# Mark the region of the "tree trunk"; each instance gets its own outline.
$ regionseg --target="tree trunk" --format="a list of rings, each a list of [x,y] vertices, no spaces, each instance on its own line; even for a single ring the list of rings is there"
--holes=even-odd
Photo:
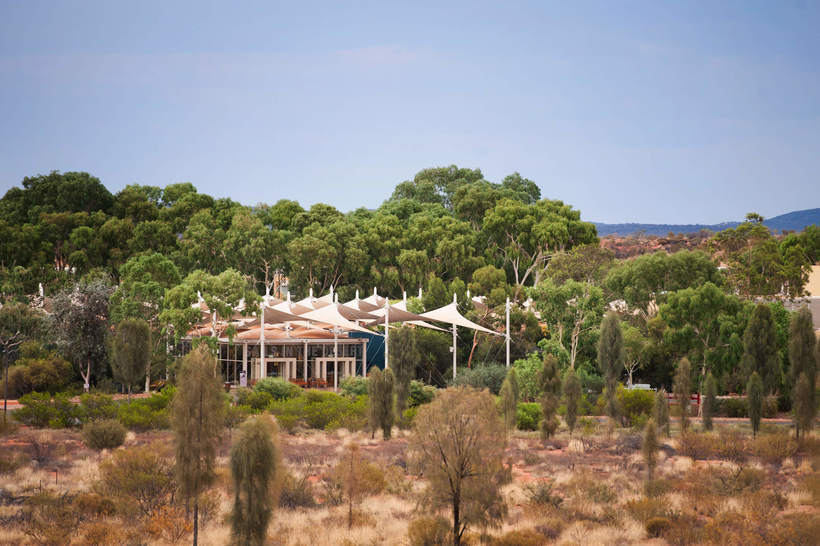
[[[151,359],[149,358],[147,367],[146,371],[145,388],[145,393],[148,393],[150,390],[150,385],[151,363]]]
[[[468,368],[471,368],[471,363],[473,355],[477,345],[477,337],[478,331],[474,329],[474,335],[471,350],[468,359]]]
[[[3,416],[3,425],[5,430],[7,423],[7,410],[8,388],[8,361],[5,349],[3,354],[4,374],[4,393]]]
[[[87,394],[90,390],[90,385],[91,363],[89,358],[87,361],[86,372],[84,375],[81,368],[80,372],[81,376],[84,381],[84,390]]]
[[[453,546],[460,546],[461,542],[461,537],[459,532],[460,524],[460,500],[457,494],[453,500]]]
[[[194,501],[193,524],[193,546],[197,546],[198,542],[198,496]]]

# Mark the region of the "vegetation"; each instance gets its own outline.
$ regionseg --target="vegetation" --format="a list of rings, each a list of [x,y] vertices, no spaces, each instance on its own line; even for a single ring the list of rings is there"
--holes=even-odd
[[[681,428],[684,432],[687,429],[689,421],[689,410],[691,390],[691,370],[689,360],[685,357],[678,362],[674,385],[674,392],[677,403],[677,408],[680,419]]]
[[[757,434],[760,428],[760,424],[762,412],[763,394],[764,387],[761,379],[755,370],[751,375],[747,387],[748,410],[753,432],[753,436]]]
[[[565,419],[571,435],[574,430],[579,410],[579,404],[581,397],[581,384],[574,369],[569,368],[565,374],[562,388],[564,395],[566,410]]]
[[[518,405],[518,386],[515,372],[515,368],[511,368],[507,374],[500,391],[500,402],[503,421],[507,429],[510,430],[514,428],[516,423],[516,413]]]
[[[116,448],[123,444],[126,434],[126,428],[116,420],[110,419],[104,419],[90,422],[83,427],[83,438],[85,443],[90,447],[98,450]]]
[[[126,387],[130,399],[131,389],[147,372],[151,356],[150,328],[148,323],[141,319],[126,319],[118,324],[111,345],[111,363],[114,377]]]
[[[546,355],[543,362],[543,366],[539,375],[539,381],[541,392],[540,402],[542,415],[540,426],[541,435],[542,439],[547,439],[555,433],[559,425],[556,413],[558,408],[560,392],[561,382],[558,372],[556,360],[552,355]]]
[[[371,430],[375,433],[376,429],[381,429],[385,440],[390,438],[394,419],[393,402],[394,381],[392,372],[388,369],[383,372],[378,369],[375,369],[370,372],[369,383],[369,418]]]
[[[716,400],[717,390],[716,380],[711,372],[707,374],[705,385],[702,411],[703,419],[704,430],[711,431],[713,427],[713,418],[716,408],[717,398]]]
[[[617,381],[624,364],[624,348],[620,322],[616,314],[608,313],[604,318],[601,328],[600,339],[598,345],[598,366],[606,381],[606,414],[612,419],[616,419],[617,415],[616,394]]]

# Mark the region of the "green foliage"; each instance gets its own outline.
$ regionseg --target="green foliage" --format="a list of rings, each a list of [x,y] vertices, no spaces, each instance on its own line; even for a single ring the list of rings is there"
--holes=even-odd
[[[506,366],[498,364],[489,364],[473,367],[475,368],[459,368],[456,379],[451,384],[461,386],[469,386],[478,389],[488,389],[491,393],[496,395],[500,392],[501,386],[507,374]]]
[[[10,367],[8,373],[9,378],[8,393],[9,398],[18,398],[26,393],[35,392],[47,392],[52,394],[64,390],[71,382],[74,376],[71,364],[54,353],[47,353],[43,358],[20,358],[15,365]]]
[[[811,428],[817,405],[815,388],[817,366],[820,359],[820,341],[815,340],[811,312],[804,306],[793,316],[790,324],[788,350],[791,367],[789,376],[792,384],[792,398],[795,404],[794,418],[798,437]],[[805,380],[801,383],[801,376],[805,376]]]
[[[151,357],[151,332],[148,322],[142,319],[125,319],[118,324],[111,344],[111,364],[114,377],[127,387],[129,396],[133,386],[146,374]]]
[[[264,544],[272,512],[276,502],[274,487],[277,480],[277,474],[282,472],[281,452],[276,443],[277,430],[268,417],[252,417],[240,426],[236,441],[231,448],[230,459],[230,466],[234,492],[234,502],[230,517],[232,543],[239,545],[260,545]]]
[[[65,393],[58,393],[53,396],[47,393],[32,392],[21,397],[19,401],[23,407],[12,414],[16,420],[27,425],[37,427],[62,428],[79,425],[80,421],[76,405],[70,401],[69,395]]]
[[[390,438],[394,417],[393,405],[394,379],[392,371],[389,369],[382,371],[377,368],[370,372],[369,385],[370,391],[368,413],[371,432],[381,428],[385,440]]]
[[[344,377],[339,384],[339,386],[341,393],[347,396],[359,396],[368,394],[368,382],[367,378],[359,376]]]
[[[151,397],[134,399],[127,403],[118,405],[118,419],[123,425],[132,430],[139,431],[166,429],[170,427],[169,412],[169,406],[176,392],[175,387],[167,386],[159,393],[154,393]]]
[[[776,329],[770,307],[765,304],[758,304],[754,309],[744,332],[743,339],[744,352],[741,364],[743,374],[748,376],[755,372],[760,376],[764,386],[764,393],[773,394],[779,386],[781,373],[781,369],[776,336]]]
[[[562,390],[563,390],[566,409],[565,418],[571,434],[573,433],[579,411],[579,405],[582,396],[581,389],[581,383],[574,369],[571,368],[566,371],[563,382]]]
[[[801,435],[805,435],[811,432],[817,411],[817,407],[814,402],[815,398],[815,389],[810,380],[808,374],[804,372],[800,374],[794,389],[794,419],[797,429]]]
[[[366,422],[368,397],[360,396],[352,399],[335,393],[315,390],[306,390],[301,396],[271,403],[269,409],[276,417],[280,426],[290,432],[298,426],[316,429],[331,429],[343,427],[353,430],[364,428]]]
[[[517,360],[512,364],[516,370],[516,374],[519,387],[519,396],[521,400],[528,401],[533,401],[537,399],[539,393],[539,389],[537,381],[537,376],[543,364],[541,359],[537,353],[531,353],[524,359]]]
[[[762,412],[763,396],[763,391],[764,387],[761,379],[757,372],[753,372],[747,385],[747,396],[749,417],[752,425],[753,435],[756,435],[759,430]]]
[[[634,425],[640,421],[651,417],[655,406],[655,395],[652,391],[639,389],[625,389],[622,385],[618,385],[616,396],[619,413],[625,425]]]
[[[112,396],[101,394],[87,394],[80,395],[80,403],[78,409],[79,415],[81,420],[86,423],[102,419],[116,419],[118,414],[118,404],[114,401]]]
[[[113,498],[118,512],[124,516],[148,516],[159,508],[170,504],[177,490],[173,474],[173,466],[170,460],[164,456],[162,447],[155,444],[116,450],[99,464],[99,483],[96,487],[98,492]]]
[[[441,516],[422,516],[411,521],[408,525],[407,538],[409,546],[438,546],[449,544],[452,540],[452,536],[450,527],[446,519]]]
[[[691,388],[691,367],[688,359],[684,356],[678,363],[674,381],[674,393],[676,398],[678,414],[681,420],[681,428],[683,432],[687,429],[689,421],[689,411]]]
[[[520,430],[530,430],[532,431],[539,430],[539,425],[542,415],[540,403],[528,402],[522,402],[518,404],[516,415],[516,427]]]
[[[274,399],[269,392],[262,390],[254,390],[246,388],[241,388],[236,390],[236,404],[240,407],[246,407],[255,412],[259,412],[265,410]]]
[[[274,401],[281,401],[300,396],[303,390],[297,385],[279,378],[269,377],[265,377],[256,382],[253,388],[256,392],[268,393]]]
[[[663,389],[656,392],[653,413],[653,418],[657,426],[665,428],[667,437],[671,436],[670,426],[669,403],[667,392]]]
[[[396,410],[399,415],[406,409],[409,395],[410,382],[414,378],[416,369],[421,359],[421,353],[416,342],[416,328],[405,325],[394,330],[391,334],[390,344],[393,349],[390,360],[395,378],[394,387],[396,399]]]
[[[502,385],[500,392],[500,405],[502,417],[506,427],[509,430],[515,427],[518,401],[517,396],[517,382],[515,376],[515,367],[510,369]]]
[[[651,482],[654,469],[657,464],[657,453],[659,445],[657,434],[657,425],[653,419],[649,419],[646,424],[642,441],[642,453],[645,464],[647,468],[647,481]]]
[[[538,381],[542,392],[540,400],[542,415],[540,426],[541,434],[542,439],[547,439],[555,433],[559,425],[556,413],[558,408],[561,382],[557,367],[556,359],[551,355],[546,355],[543,362],[543,366],[538,378]]]
[[[605,379],[607,396],[606,413],[610,418],[615,419],[617,415],[616,388],[618,378],[624,365],[624,344],[620,321],[615,313],[611,312],[605,316],[601,326],[601,331],[598,346],[598,366]]]
[[[414,380],[410,382],[409,395],[409,406],[412,408],[432,402],[435,397],[437,390],[434,386],[426,385],[420,381]]]
[[[713,427],[713,423],[712,420],[716,410],[717,399],[716,398],[717,387],[714,375],[710,372],[706,378],[704,389],[703,405],[702,409],[704,430],[711,431]]]
[[[93,449],[99,450],[116,448],[124,442],[126,434],[126,428],[116,420],[112,419],[105,419],[89,422],[83,428],[82,433],[85,444]]]

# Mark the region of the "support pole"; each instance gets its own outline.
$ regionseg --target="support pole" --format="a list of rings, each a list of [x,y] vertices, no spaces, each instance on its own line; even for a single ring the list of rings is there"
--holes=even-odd
[[[362,377],[367,377],[367,342],[364,338],[362,341]]]
[[[307,381],[308,379],[308,343],[306,340],[304,343],[304,380]]]
[[[265,324],[264,313],[266,305],[266,300],[263,298],[260,308],[260,338],[259,336],[260,344],[260,379],[266,376],[267,372],[266,368],[265,353]]]
[[[452,343],[453,365],[453,380],[457,379],[456,378],[457,368],[457,351],[456,347],[457,341],[457,327],[454,323],[452,326]]]
[[[334,391],[338,391],[338,328],[334,327],[334,387]]]
[[[507,296],[505,310],[506,308],[506,334],[505,338],[506,350],[506,367],[509,368],[510,366],[510,300]]]
[[[389,301],[387,298],[385,301],[385,320],[384,324],[385,332],[385,344],[384,357],[385,369],[389,368],[388,358],[389,354]]]
[[[246,341],[243,345],[243,359],[242,364],[243,368],[243,375],[240,379],[240,387],[247,387],[248,377],[248,346]]]

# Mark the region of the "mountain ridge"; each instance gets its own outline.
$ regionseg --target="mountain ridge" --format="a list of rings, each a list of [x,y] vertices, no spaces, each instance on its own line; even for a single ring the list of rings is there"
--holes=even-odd
[[[743,223],[738,221],[729,221],[715,224],[660,224],[638,223],[613,223],[591,222],[596,226],[599,236],[616,235],[624,236],[639,233],[650,235],[665,236],[671,232],[683,234],[694,233],[703,230],[708,230],[716,232],[735,227]],[[814,224],[820,225],[820,208],[814,208],[790,212],[767,219],[762,222],[773,231],[784,231],[788,230],[801,231],[807,226]]]

